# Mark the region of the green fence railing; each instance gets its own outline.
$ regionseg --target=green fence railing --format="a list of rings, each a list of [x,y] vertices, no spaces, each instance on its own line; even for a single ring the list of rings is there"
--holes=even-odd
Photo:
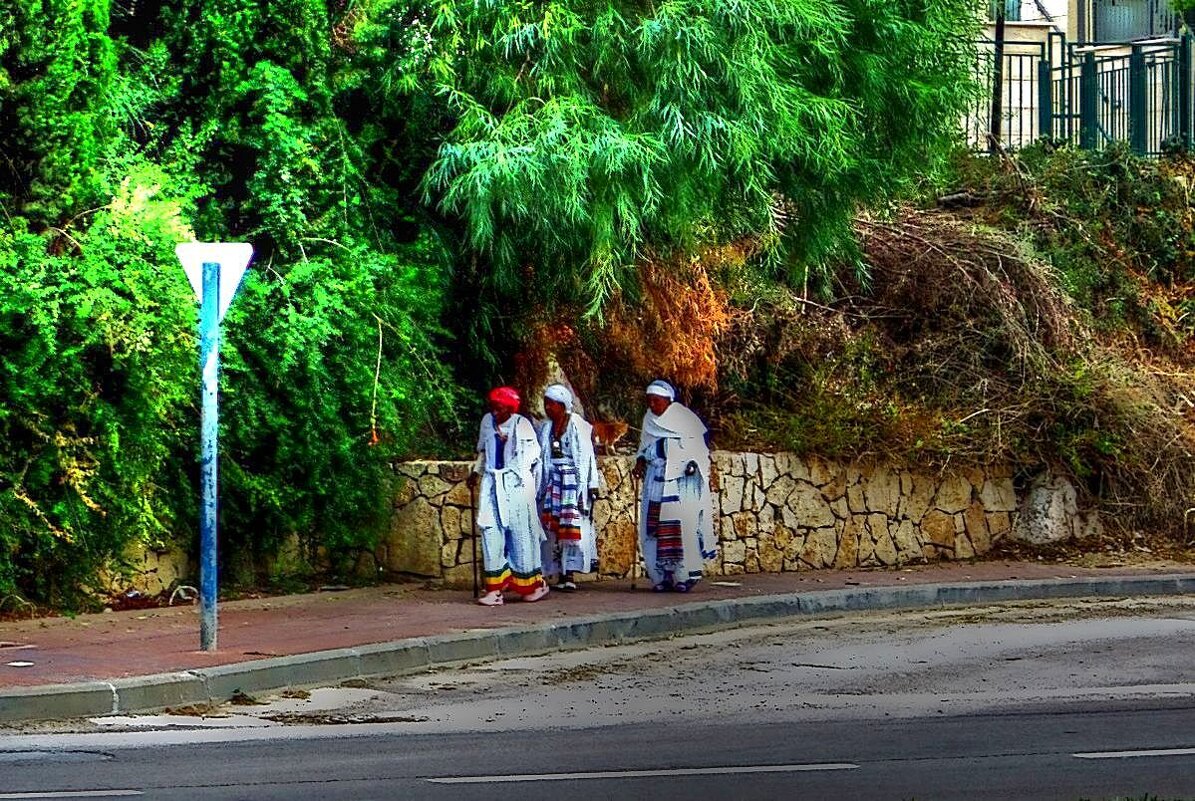
[[[1067,43],[1060,34],[1051,34],[1047,43],[1004,43],[1001,70],[996,70],[994,42],[977,42],[976,78],[984,91],[966,121],[966,136],[976,150],[991,150],[994,142],[1006,151],[1021,148],[1044,138],[1059,142],[1070,142],[1086,149],[1097,149],[1113,142],[1127,142],[1135,153],[1154,156],[1171,149],[1191,148],[1192,140],[1195,75],[1192,71],[1192,35],[1149,42],[1113,43],[1079,46]],[[999,109],[999,118],[992,120],[992,110]],[[997,92],[999,103],[992,102]]]

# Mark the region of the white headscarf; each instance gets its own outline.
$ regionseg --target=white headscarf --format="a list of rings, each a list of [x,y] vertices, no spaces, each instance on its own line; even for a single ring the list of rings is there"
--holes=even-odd
[[[654,395],[664,397],[670,401],[674,401],[676,397],[674,388],[668,382],[661,380],[655,380],[645,390],[645,395]]]
[[[560,383],[556,383],[547,387],[544,392],[544,398],[561,403],[565,408],[567,412],[571,414],[573,410],[574,403],[572,394],[567,387]]]

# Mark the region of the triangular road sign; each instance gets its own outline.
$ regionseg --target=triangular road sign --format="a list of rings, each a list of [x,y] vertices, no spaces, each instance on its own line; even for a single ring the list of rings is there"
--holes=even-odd
[[[193,242],[176,245],[176,254],[182,265],[200,303],[202,303],[202,269],[204,263],[214,263],[219,265],[219,298],[218,319],[222,320],[234,297],[253,254],[252,244],[246,243],[209,243]]]

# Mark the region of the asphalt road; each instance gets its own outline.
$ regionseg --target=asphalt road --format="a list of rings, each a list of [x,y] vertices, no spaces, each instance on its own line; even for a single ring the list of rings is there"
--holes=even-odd
[[[503,796],[581,799],[1018,799],[1195,798],[1195,600],[1163,602],[1034,604],[998,609],[839,618],[490,664],[223,710],[219,716],[145,718],[76,723],[74,732],[32,731],[0,737],[0,798],[289,799],[491,799]]]

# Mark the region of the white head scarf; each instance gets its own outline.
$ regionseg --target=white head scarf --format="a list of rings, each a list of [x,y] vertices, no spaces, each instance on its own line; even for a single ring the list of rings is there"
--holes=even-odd
[[[544,398],[561,403],[570,415],[573,411],[573,396],[569,389],[562,384],[556,383],[547,387],[544,392]]]
[[[650,395],[654,395],[664,397],[670,401],[674,401],[676,396],[673,388],[668,382],[661,380],[655,380],[645,389],[645,394]]]

